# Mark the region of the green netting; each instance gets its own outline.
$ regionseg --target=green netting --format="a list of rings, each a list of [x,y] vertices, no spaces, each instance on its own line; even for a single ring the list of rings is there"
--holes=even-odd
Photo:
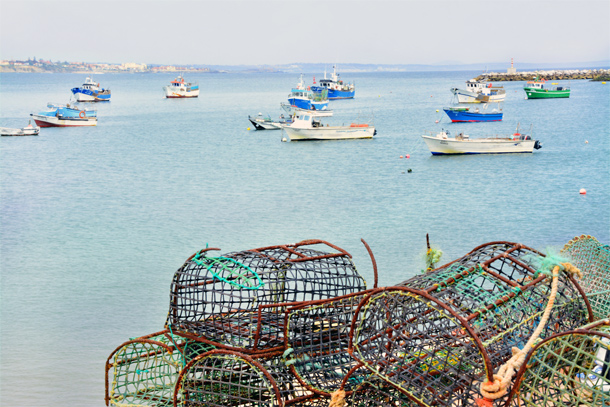
[[[124,407],[145,406],[155,406],[160,407],[173,406],[174,389],[179,373],[187,362],[198,355],[213,348],[209,345],[190,340],[174,335],[167,330],[159,333],[133,339],[123,344],[112,353],[108,359],[106,367],[106,399],[107,405]]]
[[[533,407],[546,406],[561,407],[610,406],[610,321],[605,320],[590,328],[559,334],[540,343],[530,353],[525,362],[527,368],[522,369],[516,379],[510,398],[505,404]]]
[[[570,256],[572,263],[577,267],[581,269],[583,276],[579,283],[587,295],[596,318],[605,318],[610,317],[610,246],[602,244],[593,237],[584,235],[573,239],[564,246],[562,253]]]

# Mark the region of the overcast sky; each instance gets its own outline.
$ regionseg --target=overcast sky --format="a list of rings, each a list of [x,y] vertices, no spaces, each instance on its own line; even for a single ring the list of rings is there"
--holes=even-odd
[[[264,1],[197,1],[91,0],[71,1],[49,0],[0,0],[0,59],[26,59],[30,57],[55,60],[122,63],[127,62],[169,64],[237,65],[300,63],[445,64],[500,62],[508,61],[535,63],[602,61],[610,59],[610,0],[547,1],[533,0],[440,1],[434,0],[307,1],[302,0]]]

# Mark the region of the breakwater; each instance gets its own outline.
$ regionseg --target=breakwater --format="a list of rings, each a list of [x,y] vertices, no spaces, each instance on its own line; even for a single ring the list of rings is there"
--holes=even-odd
[[[603,81],[610,80],[610,69],[586,69],[584,70],[552,70],[526,71],[514,73],[495,73],[495,72],[479,75],[475,80],[502,81],[528,81],[538,76],[542,79],[549,80],[570,80],[574,79],[603,80]]]

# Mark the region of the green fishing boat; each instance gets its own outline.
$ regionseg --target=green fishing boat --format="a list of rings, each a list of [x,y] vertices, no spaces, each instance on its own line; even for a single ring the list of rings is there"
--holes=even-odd
[[[526,95],[527,100],[528,99],[561,98],[569,98],[570,94],[570,88],[565,86],[555,86],[547,87],[546,80],[537,78],[539,77],[537,76],[534,81],[528,81],[524,88]]]

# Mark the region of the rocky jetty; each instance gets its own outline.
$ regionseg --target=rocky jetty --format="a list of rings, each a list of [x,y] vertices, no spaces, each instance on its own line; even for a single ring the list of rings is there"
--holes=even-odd
[[[496,73],[494,72],[481,75],[476,78],[476,80],[481,80],[485,79],[498,82],[503,81],[528,81],[538,76],[542,79],[549,80],[574,80],[578,79],[603,80],[597,78],[608,78],[610,75],[610,69],[587,69],[583,70],[551,70],[529,71],[518,72],[513,74],[505,73]]]

